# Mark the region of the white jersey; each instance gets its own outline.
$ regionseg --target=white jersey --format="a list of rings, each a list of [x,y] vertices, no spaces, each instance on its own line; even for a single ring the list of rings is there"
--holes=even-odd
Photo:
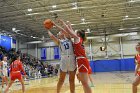
[[[68,39],[62,39],[64,40],[60,40],[60,43],[61,55],[74,55],[73,48],[72,41]]]
[[[8,67],[7,62],[2,61],[2,65],[3,63],[2,68],[2,72],[4,76],[8,76],[8,70],[7,72],[8,68],[7,70]]]
[[[68,39],[62,39],[64,40],[60,40],[60,44],[61,54],[61,58],[60,69],[64,72],[73,71],[77,68],[76,67],[75,57],[73,49],[72,41]]]
[[[2,66],[2,70],[7,70],[8,64],[7,66],[7,62],[2,61],[3,65]]]

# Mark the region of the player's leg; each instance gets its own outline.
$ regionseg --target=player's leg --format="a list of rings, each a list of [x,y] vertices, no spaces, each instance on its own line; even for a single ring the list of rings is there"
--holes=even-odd
[[[88,83],[88,73],[84,73],[80,72],[79,74],[79,78],[83,86],[84,92],[85,93],[92,93],[91,90],[91,89]]]
[[[24,80],[23,78],[20,78],[19,81],[21,83],[22,87],[22,92],[25,93],[25,89]]]
[[[8,77],[6,75],[5,78],[6,85],[8,85]]]
[[[4,87],[4,80],[5,82],[4,76],[0,77],[2,78],[2,87]]]
[[[132,91],[133,93],[137,93],[137,86],[139,85],[140,81],[140,76],[137,76],[132,84]]]
[[[60,71],[60,74],[59,79],[57,85],[57,93],[60,93],[60,91],[64,82],[66,76],[66,72]]]
[[[8,84],[8,80],[7,76],[3,76],[2,81],[3,81],[2,86],[4,86],[4,82],[5,82],[7,86]]]
[[[7,87],[6,88],[4,92],[5,93],[7,93],[9,89],[12,85],[14,81],[15,80],[11,80]]]
[[[76,70],[74,71],[69,71],[69,79],[70,87],[70,91],[71,93],[75,93],[75,78]]]
[[[88,74],[90,82],[91,82],[91,87],[94,86],[92,74]]]

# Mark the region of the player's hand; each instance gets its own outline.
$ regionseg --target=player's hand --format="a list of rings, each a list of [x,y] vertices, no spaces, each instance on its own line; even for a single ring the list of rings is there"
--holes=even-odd
[[[53,20],[52,22],[55,27],[56,24]]]
[[[64,24],[63,23],[65,22],[61,19],[58,19],[58,23]]]

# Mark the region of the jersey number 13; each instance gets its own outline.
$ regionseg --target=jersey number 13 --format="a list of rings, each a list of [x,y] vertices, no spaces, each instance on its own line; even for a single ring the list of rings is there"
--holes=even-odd
[[[69,44],[67,43],[64,44],[65,50],[69,49]]]

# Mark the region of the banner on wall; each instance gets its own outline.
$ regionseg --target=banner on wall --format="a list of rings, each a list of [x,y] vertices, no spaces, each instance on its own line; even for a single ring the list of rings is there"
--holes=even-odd
[[[5,48],[7,49],[5,50],[10,50],[12,47],[12,43],[11,45],[12,38],[8,36],[6,36],[0,35],[0,46],[1,46]]]
[[[46,60],[46,48],[41,48],[41,60]]]
[[[54,59],[60,59],[60,54],[59,47],[54,47]]]

